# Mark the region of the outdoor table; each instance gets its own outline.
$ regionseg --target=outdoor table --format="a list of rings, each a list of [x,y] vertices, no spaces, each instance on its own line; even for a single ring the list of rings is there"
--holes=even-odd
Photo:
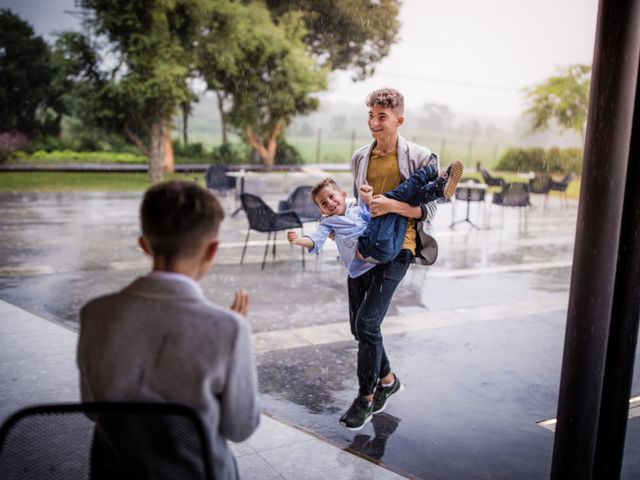
[[[463,220],[453,221],[453,212],[452,215],[452,222],[450,228],[453,229],[456,224],[464,222],[468,223],[473,227],[479,229],[481,228],[470,220],[470,208],[472,193],[475,189],[476,191],[480,190],[484,191],[488,188],[487,184],[480,183],[468,181],[468,182],[459,183],[457,188],[457,192],[460,192],[460,196],[465,197],[467,205],[466,208],[466,216]]]
[[[238,198],[239,198],[240,194],[244,193],[245,189],[245,181],[246,177],[254,174],[243,169],[232,172],[227,172],[225,175],[236,179],[236,202]],[[238,212],[242,211],[242,207],[240,206],[233,212],[231,216],[234,217]],[[239,189],[238,186],[238,180],[239,182]]]

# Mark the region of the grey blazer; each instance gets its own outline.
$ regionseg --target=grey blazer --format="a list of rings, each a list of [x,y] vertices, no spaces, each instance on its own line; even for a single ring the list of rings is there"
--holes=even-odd
[[[427,164],[435,165],[440,172],[439,157],[428,149],[411,142],[399,136],[397,143],[397,154],[400,177],[403,181],[413,174],[415,170]],[[438,244],[432,234],[433,230],[431,222],[437,212],[437,205],[436,201],[421,205],[422,213],[422,218],[417,222],[416,227],[419,236],[420,250],[415,258],[414,262],[426,265],[431,265],[436,261],[438,252]],[[376,142],[374,141],[362,147],[353,154],[352,161],[352,170],[354,181],[354,195],[362,205],[358,190],[360,186],[367,183],[366,178],[370,156]]]
[[[243,441],[255,431],[259,422],[259,410],[257,404],[257,377],[250,344],[250,330],[244,318],[235,312],[208,302],[200,291],[188,283],[150,277],[140,277],[120,292],[93,300],[81,309],[77,355],[82,401],[154,401],[184,404],[197,410],[208,428],[211,441],[214,473],[216,479],[237,479],[235,460],[225,440]]]

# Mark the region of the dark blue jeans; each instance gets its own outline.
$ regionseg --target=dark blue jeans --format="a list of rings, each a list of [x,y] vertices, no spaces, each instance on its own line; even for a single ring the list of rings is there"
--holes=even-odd
[[[413,259],[412,253],[408,249],[403,249],[398,256],[389,263],[377,265],[366,273],[356,278],[348,278],[349,311],[351,331],[358,343],[357,372],[360,395],[369,395],[373,393],[378,380],[391,372],[391,367],[384,348],[380,327],[385,316],[396,288],[405,275]]]
[[[372,218],[368,226],[358,240],[358,250],[364,258],[371,257],[381,263],[387,263],[396,258],[402,247],[407,226],[407,218],[394,213],[390,213],[382,216]],[[418,170],[396,188],[383,194],[389,198],[407,203],[413,206],[432,201],[443,196],[442,191],[443,182],[436,179],[438,175],[437,167],[426,165]]]

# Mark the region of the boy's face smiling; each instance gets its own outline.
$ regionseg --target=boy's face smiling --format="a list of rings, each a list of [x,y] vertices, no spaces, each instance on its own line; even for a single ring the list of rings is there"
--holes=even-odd
[[[326,216],[339,215],[343,215],[346,209],[346,192],[337,190],[332,186],[326,186],[316,195],[314,200],[320,209],[321,213]]]
[[[379,105],[372,105],[369,110],[368,126],[373,137],[378,141],[384,141],[388,139],[393,139],[397,133],[398,129],[402,124],[404,120],[403,115],[399,115],[397,112],[390,108],[383,107]]]

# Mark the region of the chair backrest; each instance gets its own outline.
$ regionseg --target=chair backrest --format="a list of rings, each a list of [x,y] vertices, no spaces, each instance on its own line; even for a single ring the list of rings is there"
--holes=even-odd
[[[572,180],[575,178],[576,174],[570,171],[561,181],[550,181],[550,189],[556,191],[565,192]]]
[[[531,193],[543,194],[547,194],[549,192],[551,184],[551,178],[547,175],[536,175],[534,178],[529,180],[529,188]]]
[[[225,175],[230,171],[228,166],[224,165],[209,165],[205,174],[205,182],[208,189],[224,190],[233,189],[235,186],[235,178]]]
[[[181,405],[152,403],[98,403],[45,405],[22,410],[9,417],[0,430],[0,479],[95,480],[147,478],[162,479],[212,479],[211,451],[207,433],[197,413],[189,408]]]
[[[530,205],[529,194],[529,185],[525,183],[516,182],[514,183],[508,183],[504,185],[500,193],[501,200],[500,204],[504,206],[517,206],[521,207]]]
[[[502,186],[506,183],[505,182],[502,178],[496,177],[491,176],[487,169],[485,168],[481,168],[480,171],[484,181],[487,185],[492,186]]]
[[[485,197],[485,190],[479,189],[472,189],[464,188],[463,184],[468,182],[471,183],[481,183],[478,179],[471,177],[466,177],[461,179],[455,194],[455,198],[458,200],[473,201],[483,201]]]
[[[240,195],[242,206],[246,214],[251,229],[262,232],[267,232],[274,231],[275,219],[276,215],[272,208],[267,205],[261,198],[255,195],[247,193],[244,193]]]
[[[282,202],[283,209],[289,209],[296,212],[302,221],[316,221],[320,219],[322,215],[319,208],[311,198],[310,193],[313,188],[312,186],[305,185],[296,187],[285,202]]]

